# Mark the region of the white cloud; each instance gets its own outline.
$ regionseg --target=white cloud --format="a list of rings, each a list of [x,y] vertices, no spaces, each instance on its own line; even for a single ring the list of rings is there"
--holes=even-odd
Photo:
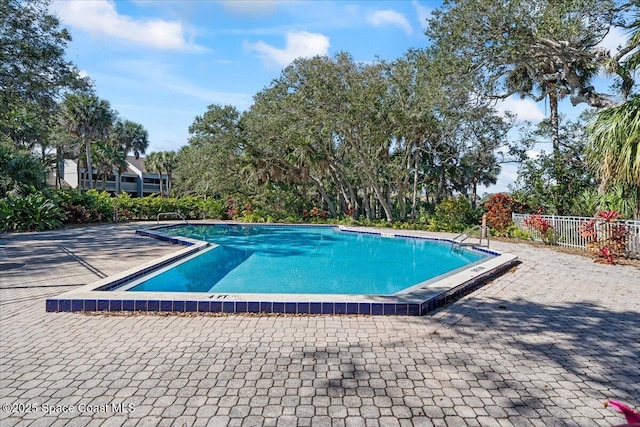
[[[526,153],[527,158],[532,159],[536,159],[541,155],[542,151],[539,149],[529,149],[531,150],[527,150]]]
[[[61,19],[64,23],[87,32],[97,37],[109,37],[128,41],[158,49],[179,50],[194,50],[199,49],[186,36],[187,30],[181,22],[156,19],[142,20],[119,14],[116,9],[116,3],[110,0],[63,1],[59,0],[52,4],[52,9]]]
[[[509,111],[517,116],[516,121],[525,121],[538,122],[544,119],[545,117],[544,113],[540,110],[539,106],[533,101],[529,99],[521,99],[515,95],[497,102],[496,107],[497,111],[502,114],[506,111]]]
[[[627,44],[629,37],[629,33],[622,28],[618,27],[612,27],[607,35],[597,46],[609,49],[612,54],[615,54],[621,46],[625,46]]]
[[[261,40],[255,43],[245,43],[245,47],[250,50],[255,51],[267,62],[282,67],[286,66],[298,57],[312,57],[318,55],[327,55],[330,45],[329,38],[321,34],[305,32],[288,32],[286,36],[286,47],[282,49],[274,47]]]
[[[416,0],[413,0],[412,3],[416,11],[418,20],[420,24],[423,28],[427,28],[427,20],[431,18],[432,9],[428,7],[420,5]]]
[[[489,186],[480,186],[485,188],[487,192],[492,193],[505,192],[509,192],[509,185],[514,183],[517,179],[518,173],[517,175],[518,166],[514,164],[505,164],[501,166],[501,172],[497,178],[496,184]]]
[[[379,10],[374,12],[367,17],[367,22],[374,26],[393,25],[401,27],[409,36],[412,33],[413,29],[406,18],[401,14],[392,10]]]

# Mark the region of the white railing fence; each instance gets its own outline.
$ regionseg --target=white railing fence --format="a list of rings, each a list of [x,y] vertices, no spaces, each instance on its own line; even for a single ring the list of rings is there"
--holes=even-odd
[[[556,243],[561,246],[578,248],[586,250],[587,239],[580,235],[579,226],[593,218],[585,217],[563,216],[549,216],[542,215],[541,217],[550,222],[555,231],[557,239]],[[640,258],[640,221],[626,220],[619,220],[615,223],[626,225],[629,231],[626,248],[629,256],[633,257]],[[540,233],[525,224],[525,219],[529,217],[529,214],[523,214],[513,213],[512,216],[513,223],[522,230],[527,231],[534,241],[543,242]]]

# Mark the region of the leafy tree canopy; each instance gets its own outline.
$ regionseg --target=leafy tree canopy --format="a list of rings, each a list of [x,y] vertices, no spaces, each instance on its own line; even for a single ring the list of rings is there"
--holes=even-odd
[[[0,140],[0,199],[12,194],[17,195],[24,195],[29,193],[33,189],[39,189],[44,187],[45,168],[41,162],[27,151],[16,149],[12,144]]]
[[[559,97],[569,96],[574,105],[585,102],[594,107],[611,106],[614,102],[609,95],[598,93],[589,83],[592,77],[617,55],[597,46],[608,33],[613,25],[625,25],[623,11],[633,5],[622,5],[613,0],[568,0],[562,1],[540,0],[446,0],[441,8],[434,13],[426,33],[438,47],[456,56],[468,58],[474,65],[474,74],[489,94],[503,98],[515,93],[541,100],[554,90]]]
[[[36,141],[42,140],[44,131],[50,129],[46,120],[56,108],[57,103],[65,91],[79,89],[86,89],[90,86],[88,79],[82,78],[76,66],[65,58],[65,49],[71,38],[67,30],[60,27],[60,21],[48,12],[49,0],[3,0],[0,4],[0,132],[10,137],[14,144],[28,148]]]

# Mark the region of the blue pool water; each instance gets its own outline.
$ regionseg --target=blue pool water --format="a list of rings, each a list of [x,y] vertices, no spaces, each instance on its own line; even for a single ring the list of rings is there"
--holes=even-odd
[[[471,251],[453,252],[449,243],[410,238],[391,238],[374,235],[344,232],[328,227],[263,226],[237,225],[177,226],[162,230],[165,234],[176,235],[208,241],[220,245],[135,285],[128,291],[239,293],[364,294],[391,294],[485,258],[483,254]]]

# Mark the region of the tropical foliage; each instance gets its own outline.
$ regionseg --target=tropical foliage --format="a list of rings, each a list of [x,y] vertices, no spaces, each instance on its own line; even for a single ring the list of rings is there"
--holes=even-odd
[[[471,66],[461,71],[473,80],[477,91],[486,96],[501,99],[515,94],[538,101],[547,100],[550,115],[536,132],[536,138],[550,143],[552,151],[525,162],[519,173],[518,196],[550,213],[575,214],[581,194],[598,185],[591,171],[585,170],[583,129],[572,129],[574,136],[567,139],[566,128],[558,112],[559,102],[567,96],[573,106],[584,103],[594,108],[611,108],[618,102],[612,94],[597,92],[590,83],[600,70],[618,74],[620,94],[624,100],[632,91],[634,73],[638,65],[639,46],[638,1],[618,2],[611,0],[571,0],[559,2],[512,0],[505,2],[493,2],[482,0],[449,0],[433,13],[426,31],[437,49],[459,59],[467,58]],[[619,152],[629,168],[630,146],[620,139],[614,144],[610,139],[613,128],[606,128],[606,122],[630,119],[631,105],[622,108],[615,117],[601,116],[597,119],[602,138],[593,161],[598,164],[605,163],[599,156],[614,158]],[[628,43],[614,51],[603,48],[601,43],[614,26],[629,28],[632,33]],[[630,194],[639,188],[637,179],[631,185]]]
[[[14,148],[13,145],[0,143],[0,199],[9,195],[24,195],[29,193],[33,189],[43,188],[44,184],[45,169],[41,162],[27,151]]]
[[[534,214],[529,216],[524,220],[524,224],[534,235],[538,234],[541,239],[544,243],[549,245],[556,244],[557,240],[557,235],[553,226],[550,221],[544,218],[538,214]]]
[[[0,231],[40,231],[54,229],[61,227],[65,216],[63,211],[56,203],[40,193],[34,193],[24,196],[10,196],[0,200]]]
[[[65,54],[66,47],[71,38],[67,30],[61,27],[58,19],[49,12],[48,7],[50,2],[46,0],[32,0],[27,2],[19,0],[3,0],[0,4],[0,139],[6,138],[17,147],[31,151],[39,144],[44,152],[49,131],[52,125],[50,118],[55,116],[59,101],[64,92],[88,88],[89,80],[81,78],[77,67],[66,59]]]
[[[549,120],[543,120],[536,126],[525,126],[521,131],[520,143],[527,150],[540,150],[536,156],[525,159],[521,162],[518,172],[518,177],[511,187],[514,196],[521,200],[525,200],[533,210],[549,214],[564,215],[571,214],[592,216],[596,210],[585,212],[580,206],[580,200],[584,193],[596,187],[596,178],[588,166],[585,153],[587,138],[585,134],[585,124],[591,115],[591,111],[587,111],[574,121],[565,120],[561,115],[560,120],[559,134],[561,143],[558,151],[554,154],[539,148],[549,137],[552,132],[552,127]],[[560,160],[556,165],[555,159]]]
[[[62,106],[61,122],[63,127],[80,140],[85,149],[86,159],[86,170],[91,172],[87,174],[89,182],[89,188],[94,188],[93,179],[92,144],[99,140],[107,138],[114,119],[114,112],[111,110],[109,102],[101,99],[94,95],[81,93],[79,94],[71,94],[66,97]]]
[[[520,213],[526,211],[526,207],[523,203],[504,193],[499,193],[491,196],[484,206],[486,213],[487,225],[494,230],[500,233],[505,231],[513,224],[512,217],[512,213]]]
[[[63,223],[67,224],[75,224],[105,222],[111,221],[113,217],[113,206],[110,195],[105,192],[100,192],[92,189],[85,192],[81,192],[76,190],[60,190],[54,193],[51,198],[64,213]]]
[[[268,210],[281,211],[284,216],[296,216],[315,207],[325,210],[334,218],[345,215],[373,220],[383,218],[388,222],[415,218],[422,203],[439,203],[458,191],[475,205],[478,185],[494,182],[500,170],[496,149],[505,144],[510,123],[501,118],[486,102],[469,96],[471,88],[445,78],[446,71],[438,66],[428,52],[411,52],[393,63],[358,64],[346,53],[337,54],[334,58],[320,57],[295,60],[270,86],[256,95],[254,106],[241,115],[233,107],[213,105],[191,125],[189,146],[179,153],[180,164],[177,170],[180,190],[224,197],[251,198]],[[281,202],[293,198],[287,209]]]
[[[142,125],[118,116],[107,100],[99,98],[64,54],[70,35],[48,11],[48,0],[7,0],[0,7],[0,198],[10,198],[17,210],[27,207],[14,203],[13,195],[31,196],[31,200],[47,200],[63,212],[62,222],[88,222],[118,219],[153,219],[160,211],[177,211],[190,218],[212,217],[256,221],[327,221],[456,231],[477,223],[484,207],[491,226],[509,235],[511,211],[518,210],[559,214],[591,215],[598,210],[615,210],[625,217],[640,216],[639,98],[633,96],[640,49],[638,3],[609,0],[525,1],[445,0],[428,21],[429,49],[413,49],[394,61],[359,62],[343,51],[332,57],[297,58],[254,98],[254,104],[242,113],[232,106],[212,105],[190,125],[188,145],[176,152],[153,152],[144,159],[146,170],[161,175],[156,197],[137,199],[92,191],[42,195],[45,171],[57,168],[63,159],[73,159],[87,171],[84,190],[107,189],[106,180],[125,169],[127,155],[142,156],[149,150],[149,136]],[[536,126],[525,126],[518,138],[512,138],[513,116],[496,111],[495,100],[514,95],[548,102],[549,117]],[[511,196],[495,195],[478,209],[480,187],[494,184],[505,162],[521,164]],[[583,104],[596,108],[586,128],[587,115],[570,122],[558,113],[559,103],[566,98],[574,105]],[[619,98],[596,91],[590,82],[603,70],[618,77]],[[603,50],[601,42],[614,25],[630,30],[629,41],[614,51]]]
[[[171,196],[172,180],[173,174],[176,168],[178,159],[176,153],[172,151],[167,152],[153,152],[144,159],[144,166],[147,171],[157,173],[160,178],[159,181],[159,189],[158,193],[162,198],[164,195]],[[162,176],[166,174],[166,181]]]
[[[596,261],[603,260],[603,262],[612,265],[616,263],[615,259],[620,256],[626,255],[626,244],[629,231],[628,226],[616,222],[619,214],[615,211],[604,211],[599,213],[597,217],[589,220],[580,226],[580,234],[587,239],[587,248],[597,256]]]
[[[589,150],[589,159],[601,178],[604,185],[614,184],[635,185],[640,184],[640,97],[636,97],[622,105],[604,110],[598,113],[589,124],[590,141]]]

